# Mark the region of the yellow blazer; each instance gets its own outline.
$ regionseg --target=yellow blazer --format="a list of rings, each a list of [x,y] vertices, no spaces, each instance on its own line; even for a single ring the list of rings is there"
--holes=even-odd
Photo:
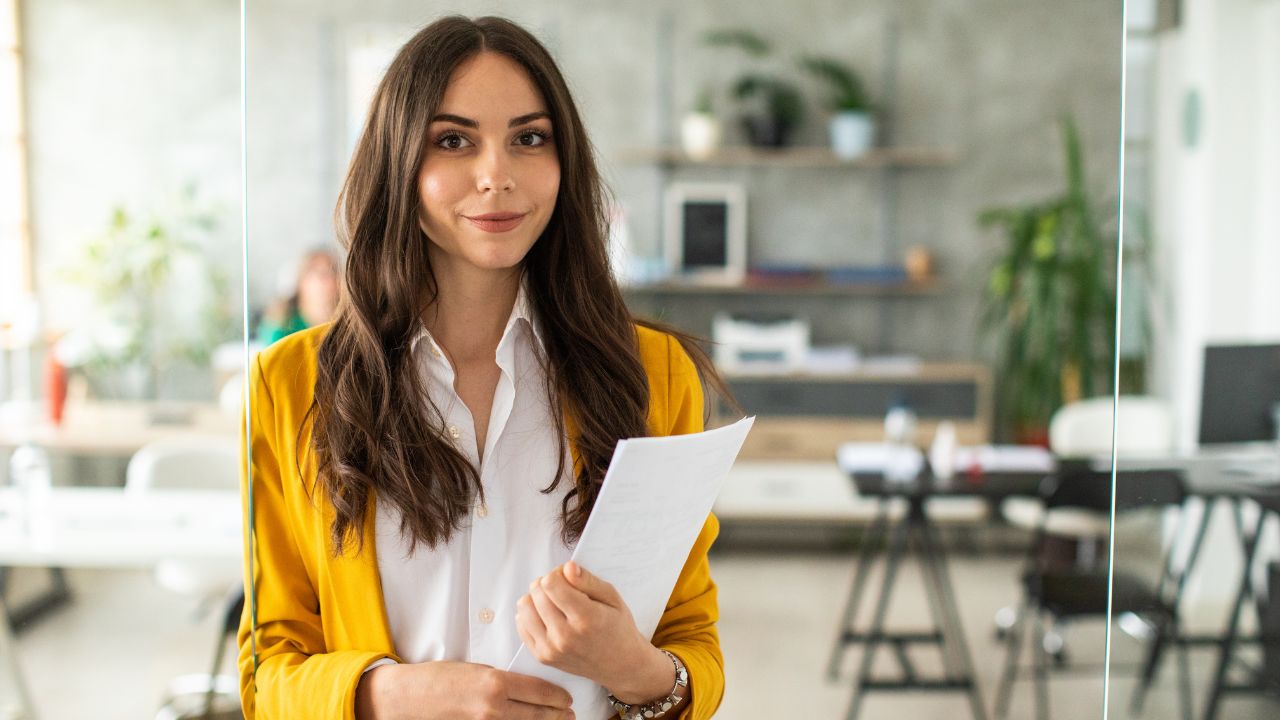
[[[350,549],[335,559],[328,533],[334,510],[322,493],[309,494],[317,473],[309,434],[298,434],[312,399],[318,346],[327,325],[286,336],[257,356],[250,377],[252,474],[255,509],[252,566],[246,545],[246,589],[250,567],[254,568],[257,594],[256,683],[250,625],[250,605],[247,601],[238,634],[241,695],[245,717],[294,719],[339,718],[354,720],[354,694],[363,669],[381,657],[397,658],[385,611],[376,556],[374,503],[370,503],[363,529],[363,550]],[[707,553],[719,531],[714,514],[708,518],[687,559],[654,635],[653,643],[678,655],[688,665],[692,700],[678,717],[687,720],[710,718],[720,703],[724,685],[723,662],[716,625],[718,611],[716,587],[710,576]],[[695,367],[676,341],[662,333],[637,326],[640,354],[650,384],[649,432],[653,437],[702,431],[703,395]]]

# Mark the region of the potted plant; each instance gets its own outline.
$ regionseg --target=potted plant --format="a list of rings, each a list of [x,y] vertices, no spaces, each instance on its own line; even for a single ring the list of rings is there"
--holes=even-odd
[[[756,71],[743,74],[733,83],[732,94],[746,109],[740,120],[750,143],[755,146],[775,148],[787,146],[793,131],[804,118],[804,107],[802,94],[794,83],[770,72]],[[710,46],[736,47],[751,57],[764,58],[770,55],[771,49],[767,41],[750,30],[712,30],[704,35],[704,43]]]
[[[1047,426],[1052,413],[1066,402],[1110,392],[1115,343],[1114,235],[1105,231],[1087,191],[1079,136],[1073,120],[1065,118],[1061,125],[1067,185],[1061,194],[1035,203],[986,210],[979,218],[982,226],[1002,229],[1009,243],[987,279],[982,327],[996,341],[996,364],[1002,425],[1011,430],[1018,442],[1047,444]]]
[[[176,364],[200,365],[207,362],[215,344],[236,337],[235,316],[227,302],[231,290],[226,275],[209,261],[199,241],[216,232],[216,212],[197,205],[194,188],[188,187],[165,215],[138,216],[116,206],[104,231],[84,245],[79,258],[62,270],[62,277],[86,292],[95,304],[80,323],[58,341],[55,351],[60,362],[82,375],[95,395],[109,398],[156,399],[161,373]]]
[[[703,88],[698,96],[693,110],[684,117],[681,124],[681,135],[682,147],[686,155],[699,160],[708,158],[720,147],[722,136],[720,120],[715,114],[710,88]]]
[[[874,146],[876,129],[872,106],[860,76],[850,67],[833,58],[816,56],[801,57],[800,67],[827,85],[829,92],[826,105],[833,114],[829,126],[830,139],[833,151],[840,158],[850,160],[862,156]]]

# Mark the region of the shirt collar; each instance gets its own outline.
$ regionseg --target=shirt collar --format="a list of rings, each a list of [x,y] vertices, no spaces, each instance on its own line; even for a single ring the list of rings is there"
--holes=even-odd
[[[527,291],[527,282],[522,279],[508,324],[508,330],[519,320],[525,321],[528,325],[537,346],[542,347],[543,339],[540,322],[537,317]]]
[[[526,280],[522,278],[512,310],[504,329],[503,337],[499,342],[500,346],[520,322],[524,321],[528,326],[535,344],[540,350],[544,348],[541,324],[536,316],[532,303],[529,298]],[[415,352],[419,343],[426,340],[430,346],[434,346],[435,341],[423,323],[419,321],[417,329],[410,343],[410,353]]]

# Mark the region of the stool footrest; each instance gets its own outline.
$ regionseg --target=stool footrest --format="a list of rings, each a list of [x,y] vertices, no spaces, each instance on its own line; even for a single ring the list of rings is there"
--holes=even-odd
[[[841,637],[844,644],[866,643],[872,641],[889,644],[942,644],[944,635],[939,631],[903,632],[884,632],[876,633],[846,630]]]
[[[876,690],[883,691],[965,691],[973,689],[974,685],[972,679],[952,679],[924,680],[916,678],[911,680],[891,679],[873,679],[864,681],[859,685],[862,691]]]

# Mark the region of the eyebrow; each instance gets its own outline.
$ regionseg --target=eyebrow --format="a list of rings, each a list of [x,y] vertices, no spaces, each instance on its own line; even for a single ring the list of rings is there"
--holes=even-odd
[[[452,114],[444,113],[435,115],[430,122],[449,122],[473,129],[478,129],[479,124],[476,120]],[[509,120],[508,128],[528,123],[543,118],[550,119],[549,113],[544,111],[538,111],[518,116]]]

